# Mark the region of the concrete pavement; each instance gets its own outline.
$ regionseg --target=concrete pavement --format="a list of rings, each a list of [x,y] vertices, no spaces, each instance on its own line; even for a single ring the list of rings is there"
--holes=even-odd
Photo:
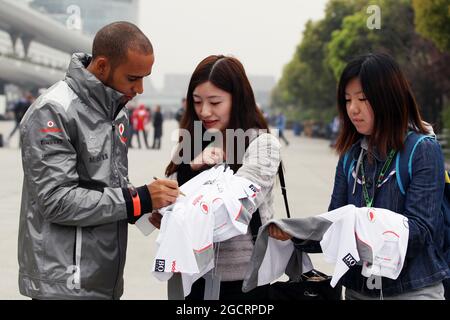
[[[328,141],[301,137],[294,137],[289,130],[285,135],[290,142],[288,147],[282,146],[282,156],[286,171],[285,176],[291,213],[293,217],[303,217],[325,212],[328,206],[333,186],[335,168],[338,158],[328,146]],[[19,294],[18,287],[17,239],[21,193],[23,174],[20,152],[16,133],[11,142],[9,147],[0,148],[0,292],[0,299],[26,299]],[[144,237],[134,226],[130,226],[125,274],[125,287],[122,299],[166,299],[166,283],[155,279],[151,274],[151,265],[154,254],[155,247],[154,243],[157,232],[148,237]],[[177,126],[175,120],[164,121],[164,129],[161,150],[129,149],[129,172],[130,178],[134,185],[141,185],[151,182],[153,176],[163,177],[174,143],[170,136]],[[275,188],[275,200],[276,218],[285,217],[285,210],[279,184]],[[310,255],[316,268],[330,274],[334,268],[323,261],[322,254]],[[0,132],[5,138],[13,128],[14,122],[0,121]],[[149,143],[153,142],[153,131],[151,128],[149,136]],[[133,141],[136,146],[138,141]]]

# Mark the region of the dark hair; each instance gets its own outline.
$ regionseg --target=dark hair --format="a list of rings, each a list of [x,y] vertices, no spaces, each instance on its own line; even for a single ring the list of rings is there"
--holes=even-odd
[[[337,91],[337,98],[338,110],[341,122],[341,129],[336,142],[336,150],[341,155],[348,151],[351,147],[362,135],[358,133],[347,114],[345,92],[348,83],[356,77],[360,80],[363,92],[373,110],[374,118],[374,125],[372,134],[368,138],[369,148],[375,147],[382,155],[386,155],[390,149],[399,150],[403,149],[405,136],[410,128],[420,133],[429,133],[422,121],[418,106],[410,87],[398,64],[388,54],[366,54],[355,58],[345,67],[340,78]]]
[[[188,130],[191,136],[194,137],[194,121],[200,121],[195,111],[193,93],[196,87],[201,84],[210,81],[214,86],[231,94],[232,98],[232,103],[230,121],[227,129],[240,129],[244,130],[253,129],[264,129],[268,130],[268,125],[263,115],[257,106],[252,88],[246,74],[243,66],[239,60],[233,57],[218,55],[211,55],[201,61],[194,71],[189,83],[186,98],[186,102],[187,108],[180,122],[180,128]],[[177,171],[178,166],[172,160],[166,169],[166,175],[168,176]],[[237,159],[230,166],[235,172],[239,167]],[[179,143],[183,140],[180,134]],[[193,159],[195,155],[191,153]],[[244,147],[247,148],[248,142]],[[206,129],[202,128],[203,132]]]
[[[92,52],[93,60],[99,56],[104,56],[108,58],[113,65],[117,65],[126,59],[129,50],[130,50],[145,54],[153,54],[153,48],[151,42],[143,32],[135,25],[129,22],[122,21],[114,22],[103,27],[96,33],[93,43]]]

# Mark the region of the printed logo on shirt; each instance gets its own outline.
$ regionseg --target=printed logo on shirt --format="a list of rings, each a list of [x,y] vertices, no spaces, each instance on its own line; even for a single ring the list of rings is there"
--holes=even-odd
[[[223,193],[224,189],[224,188],[221,182],[219,180],[216,184],[217,190],[219,193]]]
[[[201,210],[204,214],[208,214],[209,210],[209,206],[204,202],[201,202],[200,206]]]
[[[123,123],[120,123],[118,127],[119,131],[119,134],[121,142],[125,144],[127,143],[127,138],[125,137],[124,136],[125,127]]]
[[[357,261],[354,258],[349,252],[342,260],[349,268],[355,265],[356,265]]]
[[[62,129],[55,127],[55,123],[51,120],[47,122],[47,126],[46,128],[42,128],[41,127],[40,132],[44,133],[57,132],[61,132],[62,130]]]
[[[192,203],[193,207],[194,206],[203,198],[203,195],[198,195],[200,196],[196,197]]]
[[[158,272],[164,272],[165,270],[165,260],[161,259],[156,259],[155,266],[155,271]]]
[[[367,216],[370,222],[375,222],[375,213],[374,211],[369,209],[367,213]]]
[[[256,188],[252,183],[249,187],[249,189],[250,189],[254,192],[256,193],[260,191],[258,188]]]
[[[174,260],[173,262],[172,260],[171,271],[172,272],[177,272],[176,269],[176,260]]]
[[[382,283],[381,279],[382,280],[380,276],[371,275],[366,281],[366,285],[369,290],[373,290],[375,289],[380,290],[381,288]]]

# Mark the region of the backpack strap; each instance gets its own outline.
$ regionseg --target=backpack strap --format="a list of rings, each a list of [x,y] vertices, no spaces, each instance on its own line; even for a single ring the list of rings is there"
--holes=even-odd
[[[253,214],[249,224],[250,230],[251,228],[252,239],[253,243],[255,243],[259,229],[260,228],[262,224],[260,216],[259,209],[257,209]],[[278,174],[280,181],[281,188],[284,200],[284,201],[287,217],[290,218],[289,204],[288,203],[287,195],[284,176],[283,169],[283,165],[281,161],[280,162],[278,169]]]
[[[344,155],[342,167],[344,175],[347,177],[347,182],[349,182],[351,177],[351,174],[356,162],[356,160],[354,157],[354,153],[358,146],[360,146],[360,141],[359,141],[353,145]]]
[[[426,139],[435,139],[434,135],[426,135],[413,131],[409,131],[405,140],[404,149],[398,152],[396,158],[396,175],[397,183],[402,194],[402,195],[406,195],[406,189],[410,182],[412,178],[412,161],[414,153],[419,143]]]

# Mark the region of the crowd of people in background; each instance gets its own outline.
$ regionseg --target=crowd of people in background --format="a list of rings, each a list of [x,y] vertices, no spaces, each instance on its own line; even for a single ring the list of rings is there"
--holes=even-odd
[[[160,149],[163,130],[163,122],[167,119],[175,119],[180,126],[184,114],[186,110],[186,98],[182,97],[179,109],[174,112],[165,110],[160,105],[156,105],[153,109],[148,105],[141,103],[137,105],[128,104],[130,127],[129,137],[127,144],[129,148],[146,149]],[[330,140],[330,147],[333,147],[339,130],[339,119],[337,115],[327,124],[314,123],[289,120],[282,111],[275,111],[270,113],[266,111],[262,113],[268,124],[276,129],[280,140],[284,142],[285,146],[289,146],[289,142],[285,135],[286,130],[292,130],[294,136],[300,136],[304,134],[311,137],[325,138]],[[0,144],[0,147],[4,145],[11,146],[12,139],[18,131],[19,125],[28,108],[36,99],[31,92],[25,91],[22,96],[16,102],[12,103],[8,111],[15,122],[13,128]],[[153,141],[150,140],[153,134]],[[137,143],[132,141],[137,140]]]
[[[6,145],[9,145],[12,138],[18,130],[21,121],[26,112],[30,106],[35,100],[35,98],[31,92],[24,92],[22,97],[12,104],[9,110],[13,115],[15,123],[13,128],[6,139],[5,142]],[[3,146],[3,141],[0,141],[0,146]],[[19,145],[20,148],[20,142]]]
[[[142,149],[141,136],[143,137],[143,141],[146,149],[160,149],[161,147],[162,128],[164,120],[160,105],[156,105],[153,112],[151,109],[143,104],[141,104],[137,107],[129,107],[130,134],[127,143],[129,148],[134,148],[133,143],[134,136],[136,136],[138,145],[138,149]],[[148,139],[148,135],[151,127],[153,127],[153,143],[151,148]]]

